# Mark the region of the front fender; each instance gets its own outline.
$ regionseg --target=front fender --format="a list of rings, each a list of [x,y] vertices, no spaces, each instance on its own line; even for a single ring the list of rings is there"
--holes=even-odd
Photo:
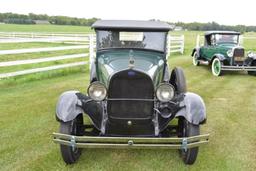
[[[195,53],[196,52],[199,57],[200,55],[200,48],[194,48],[191,55],[193,57]]]
[[[211,62],[216,58],[217,58],[221,61],[223,62],[227,59],[226,58],[223,54],[215,54],[212,58]]]
[[[180,109],[176,114],[175,117],[183,117],[189,122],[193,124],[197,125],[205,123],[206,119],[206,109],[205,104],[203,100],[199,95],[192,93],[188,92],[187,94],[186,92],[184,99],[181,103],[183,103],[184,107],[185,108]]]
[[[89,117],[95,127],[99,130],[101,129],[102,113],[102,105],[92,100],[87,96],[77,91],[68,91],[63,93],[62,93],[57,103],[56,110],[56,118],[58,121],[65,122],[71,121],[76,118],[79,114],[84,113],[86,113]]]
[[[61,96],[60,96],[56,106],[56,114],[57,120],[61,121],[66,122],[73,120],[78,115],[84,112],[83,111],[80,107],[78,107],[79,102],[81,105],[81,103],[78,98],[77,99],[76,93],[80,93],[77,91],[69,91],[62,93]]]

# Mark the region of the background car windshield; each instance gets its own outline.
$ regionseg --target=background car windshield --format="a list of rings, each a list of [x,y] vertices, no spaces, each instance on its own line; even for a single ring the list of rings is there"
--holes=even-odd
[[[215,36],[216,42],[217,44],[222,43],[232,43],[237,44],[238,42],[238,35],[230,35],[220,34],[216,34]]]
[[[98,39],[97,43],[97,47],[98,49],[119,48],[137,48],[154,50],[161,51],[165,52],[165,37],[166,33],[164,32],[137,32],[117,31],[97,31],[97,39]]]

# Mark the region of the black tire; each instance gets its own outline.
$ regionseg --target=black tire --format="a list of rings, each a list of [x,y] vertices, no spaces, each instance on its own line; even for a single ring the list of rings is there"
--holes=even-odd
[[[198,58],[197,53],[198,52],[194,52],[193,56],[192,57],[192,62],[194,66],[199,66],[200,63],[197,58]]]
[[[200,135],[200,126],[198,125],[194,125],[190,123],[185,119],[183,118],[179,118],[178,123],[179,130],[178,131],[178,137],[188,137],[193,136]],[[198,154],[199,148],[200,147],[195,147],[193,148],[188,149],[185,151],[184,149],[180,150],[180,154],[182,159],[185,164],[192,165],[196,160]]]
[[[256,76],[256,71],[248,71],[248,74],[254,76]],[[256,60],[254,60],[253,62],[252,60],[251,66],[256,66]]]
[[[175,67],[172,71],[170,80],[170,84],[171,84],[176,88],[174,89],[178,92],[176,93],[186,93],[187,91],[186,79],[183,71],[182,68],[178,67]]]
[[[75,135],[83,135],[83,131],[82,127],[83,123],[83,118],[82,114],[79,114],[74,120],[67,122],[60,122],[60,133],[64,134]],[[76,162],[79,158],[81,154],[82,149],[80,148],[73,148],[69,146],[64,145],[60,145],[60,149],[61,153],[63,159],[66,164],[72,164]]]

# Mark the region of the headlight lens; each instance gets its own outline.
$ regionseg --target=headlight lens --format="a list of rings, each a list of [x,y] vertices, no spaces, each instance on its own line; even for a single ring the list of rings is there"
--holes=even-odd
[[[174,96],[174,87],[172,85],[165,83],[164,84],[160,84],[156,90],[156,96],[159,101],[163,102],[167,102],[171,100]]]
[[[249,51],[247,54],[249,58],[252,58],[256,55],[251,51]]]
[[[102,83],[98,82],[94,82],[89,86],[88,90],[88,94],[90,98],[96,101],[101,101],[105,99],[107,94],[107,91],[105,87]]]
[[[232,50],[228,50],[227,53],[227,54],[229,57],[233,57],[233,51]]]

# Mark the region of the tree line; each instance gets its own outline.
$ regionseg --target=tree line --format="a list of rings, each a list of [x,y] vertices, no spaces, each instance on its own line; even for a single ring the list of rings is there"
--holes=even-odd
[[[72,17],[64,16],[49,16],[45,14],[36,14],[30,13],[27,15],[23,14],[7,13],[0,13],[0,22],[4,23],[19,24],[36,24],[36,20],[42,20],[47,21],[51,24],[62,25],[69,25],[86,26],[90,26],[97,20],[99,19],[95,18],[91,18],[89,19]]]
[[[69,25],[86,26],[90,26],[99,18],[91,18],[89,19],[72,17],[64,16],[49,16],[45,14],[36,14],[30,13],[27,15],[23,14],[7,13],[0,13],[0,22],[4,23],[23,24],[36,24],[36,20],[42,20],[47,21],[51,24],[62,25]],[[180,26],[184,29],[189,30],[199,31],[216,30],[226,30],[244,32],[256,32],[256,26],[252,26],[238,25],[235,26],[221,25],[215,22],[203,23],[195,22],[189,23],[178,22],[174,23],[169,23],[176,26]]]
[[[203,23],[196,22],[190,23],[176,22],[178,23],[171,23],[174,24],[176,26],[180,26],[184,29],[188,30],[199,31],[217,30],[237,31],[240,32],[256,32],[256,26],[252,26],[238,25],[233,26],[225,25],[221,25],[215,22]]]

